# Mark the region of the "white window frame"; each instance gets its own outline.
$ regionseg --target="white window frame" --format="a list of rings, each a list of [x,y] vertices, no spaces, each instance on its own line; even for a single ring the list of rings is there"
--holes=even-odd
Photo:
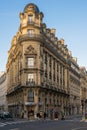
[[[28,74],[28,81],[34,81],[34,75],[35,74],[32,73]]]
[[[28,67],[30,68],[34,67],[34,58],[28,58],[27,61],[28,59],[27,63],[28,61]]]

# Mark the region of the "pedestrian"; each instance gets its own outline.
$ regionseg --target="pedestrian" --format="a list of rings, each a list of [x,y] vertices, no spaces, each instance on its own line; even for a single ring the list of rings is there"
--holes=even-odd
[[[21,114],[23,120],[24,116],[24,111],[22,111],[22,116]]]
[[[44,112],[44,121],[46,118],[46,112]]]
[[[28,111],[28,120],[30,116],[30,111]]]

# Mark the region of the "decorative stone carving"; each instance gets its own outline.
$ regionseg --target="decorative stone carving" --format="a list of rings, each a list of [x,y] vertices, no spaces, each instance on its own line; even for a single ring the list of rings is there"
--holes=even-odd
[[[31,54],[36,55],[37,54],[35,49],[30,45],[29,45],[26,50],[25,53],[26,54],[33,55]]]

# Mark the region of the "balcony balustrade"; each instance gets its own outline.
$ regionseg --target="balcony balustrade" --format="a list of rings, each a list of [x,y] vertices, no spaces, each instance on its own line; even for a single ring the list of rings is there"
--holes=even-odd
[[[30,25],[37,26],[38,28],[39,24],[37,21],[37,23],[34,21],[28,21],[27,23],[28,27]]]
[[[26,81],[26,85],[29,86],[35,86],[35,81]]]
[[[25,35],[21,35],[18,39],[18,42],[21,42],[29,40],[42,41],[43,41],[43,38],[41,34],[23,34]]]

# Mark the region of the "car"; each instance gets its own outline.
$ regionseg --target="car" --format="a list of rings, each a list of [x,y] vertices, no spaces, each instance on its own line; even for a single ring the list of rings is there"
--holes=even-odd
[[[9,112],[0,112],[0,119],[12,119],[12,114]]]

